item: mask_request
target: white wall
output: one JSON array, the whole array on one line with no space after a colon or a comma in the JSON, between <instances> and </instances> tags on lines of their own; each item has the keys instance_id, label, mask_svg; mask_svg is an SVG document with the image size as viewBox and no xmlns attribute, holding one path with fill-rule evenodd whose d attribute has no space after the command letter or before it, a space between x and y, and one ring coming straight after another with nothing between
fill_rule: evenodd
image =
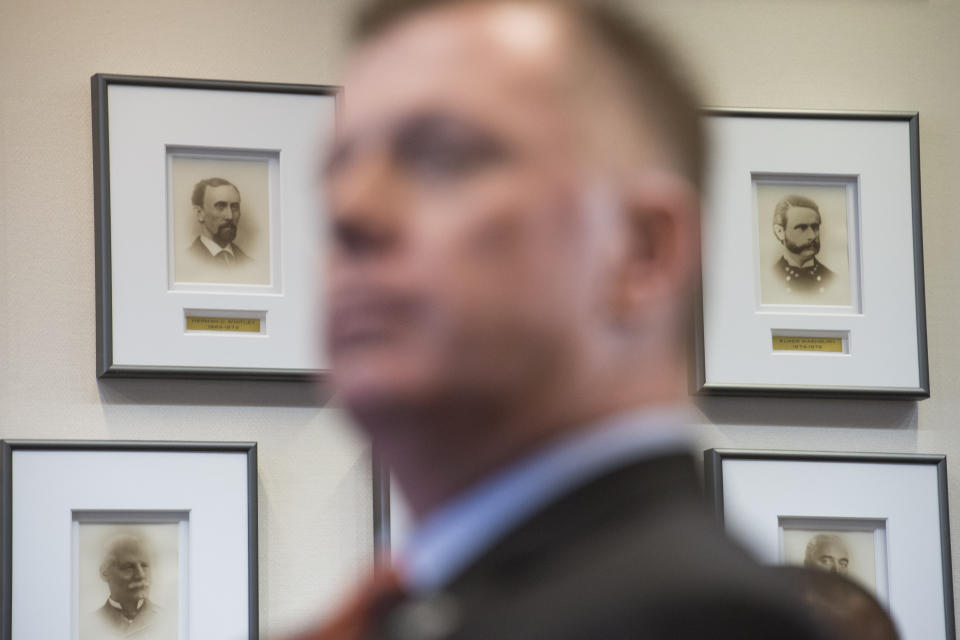
<instances>
[{"instance_id":1,"label":"white wall","mask_svg":"<svg viewBox=\"0 0 960 640\"><path fill-rule=\"evenodd\" d=\"M320 612L371 554L369 463L365 444L352 434L343 415L307 384L115 380L98 382L94 375L94 243L89 76L95 72L327 84L338 83L349 0L111 1L0 0L0 438L254 440L260 443L261 618L264 628L282 627ZM721 106L919 111L930 363L933 397L923 402L794 400L711 398L697 402L703 421L696 431L703 445L755 448L947 453L950 458L953 547L960 554L960 436L953 418L960 413L960 354L954 319L960 312L956 292L953 221L958 199L954 185L960 146L960 5L954 0L674 0L635 2L676 39L678 52L697 65L696 75L710 104Z\"/></svg>"}]
</instances>

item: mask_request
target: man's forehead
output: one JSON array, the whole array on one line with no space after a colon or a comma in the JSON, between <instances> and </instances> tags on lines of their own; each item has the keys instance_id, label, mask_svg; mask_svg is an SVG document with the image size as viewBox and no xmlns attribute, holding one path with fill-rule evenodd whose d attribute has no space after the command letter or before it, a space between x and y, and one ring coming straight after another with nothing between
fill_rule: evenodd
<instances>
[{"instance_id":1,"label":"man's forehead","mask_svg":"<svg viewBox=\"0 0 960 640\"><path fill-rule=\"evenodd\" d=\"M133 544L129 545L125 545L115 550L115 557L134 556L141 556L147 554L147 550L143 545L137 544Z\"/></svg>"},{"instance_id":2,"label":"man's forehead","mask_svg":"<svg viewBox=\"0 0 960 640\"><path fill-rule=\"evenodd\" d=\"M788 219L794 220L815 219L819 219L820 215L817 211L811 208L802 206L793 205L788 208L787 213Z\"/></svg>"},{"instance_id":3,"label":"man's forehead","mask_svg":"<svg viewBox=\"0 0 960 640\"><path fill-rule=\"evenodd\" d=\"M561 57L568 39L569 27L561 12L540 2L467 3L424 10L400 21L361 45L349 66L346 122L348 126L384 111L398 112L426 100L438 100L477 106L506 97L501 93L534 90L537 84L547 85L562 70Z\"/></svg>"},{"instance_id":4,"label":"man's forehead","mask_svg":"<svg viewBox=\"0 0 960 640\"><path fill-rule=\"evenodd\" d=\"M224 185L212 186L208 186L205 195L207 198L226 199L239 199L239 193L235 186L227 184Z\"/></svg>"}]
</instances>

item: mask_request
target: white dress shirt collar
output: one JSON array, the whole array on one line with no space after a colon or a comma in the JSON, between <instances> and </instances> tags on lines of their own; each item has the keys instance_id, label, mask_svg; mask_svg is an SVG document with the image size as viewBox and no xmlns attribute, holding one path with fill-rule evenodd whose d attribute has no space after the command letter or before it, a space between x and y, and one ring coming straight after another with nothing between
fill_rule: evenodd
<instances>
[{"instance_id":1,"label":"white dress shirt collar","mask_svg":"<svg viewBox=\"0 0 960 640\"><path fill-rule=\"evenodd\" d=\"M135 620L127 618L123 613L122 605L114 600L113 600L109 595L107 600L109 605L114 608L118 610L122 619L129 623L131 623ZM138 612L141 609L144 603L144 599L138 599L137 608L136 606Z\"/></svg>"},{"instance_id":2,"label":"white dress shirt collar","mask_svg":"<svg viewBox=\"0 0 960 640\"><path fill-rule=\"evenodd\" d=\"M232 256L235 256L230 243L226 247L222 247L212 240L201 233L199 237L202 243L205 247L213 256L217 256L220 252L225 251Z\"/></svg>"}]
</instances>

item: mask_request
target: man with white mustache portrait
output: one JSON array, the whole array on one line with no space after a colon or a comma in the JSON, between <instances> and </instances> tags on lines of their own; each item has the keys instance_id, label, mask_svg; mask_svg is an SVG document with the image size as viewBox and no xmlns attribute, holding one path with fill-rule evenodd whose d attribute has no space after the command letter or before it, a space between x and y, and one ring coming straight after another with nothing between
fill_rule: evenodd
<instances>
[{"instance_id":1,"label":"man with white mustache portrait","mask_svg":"<svg viewBox=\"0 0 960 640\"><path fill-rule=\"evenodd\" d=\"M101 577L109 586L109 595L106 602L95 614L103 634L96 637L121 638L162 638L163 635L155 633L161 609L148 598L152 572L152 554L145 540L134 535L125 534L116 537L108 543L100 570Z\"/></svg>"}]
</instances>

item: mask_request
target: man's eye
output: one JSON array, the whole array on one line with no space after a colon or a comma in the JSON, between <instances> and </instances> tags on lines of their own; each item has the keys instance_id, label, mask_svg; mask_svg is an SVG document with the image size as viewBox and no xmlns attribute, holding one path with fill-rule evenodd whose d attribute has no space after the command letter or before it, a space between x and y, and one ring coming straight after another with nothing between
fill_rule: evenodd
<instances>
[{"instance_id":1,"label":"man's eye","mask_svg":"<svg viewBox=\"0 0 960 640\"><path fill-rule=\"evenodd\" d=\"M459 177L499 159L505 155L502 146L486 134L474 131L467 127L458 123L433 120L413 123L402 131L394 141L394 151L397 163L414 171L423 173L432 177Z\"/></svg>"}]
</instances>

